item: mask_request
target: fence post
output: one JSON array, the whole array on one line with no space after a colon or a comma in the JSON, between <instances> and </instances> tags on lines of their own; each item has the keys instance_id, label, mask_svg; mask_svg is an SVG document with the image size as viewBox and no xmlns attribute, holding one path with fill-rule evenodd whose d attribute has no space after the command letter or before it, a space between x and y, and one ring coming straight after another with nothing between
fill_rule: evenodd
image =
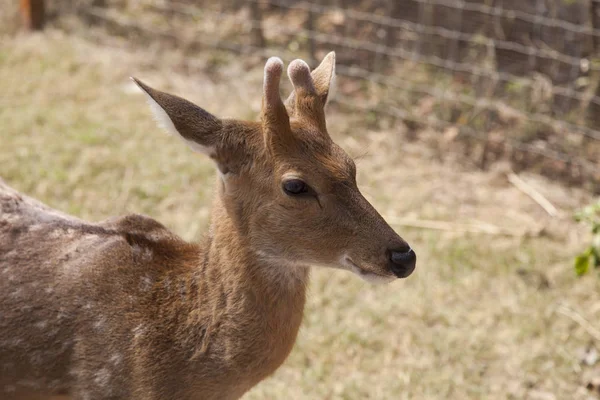
<instances>
[{"instance_id":1,"label":"fence post","mask_svg":"<svg viewBox=\"0 0 600 400\"><path fill-rule=\"evenodd\" d=\"M313 68L316 63L316 45L315 40L313 35L315 30L314 25L315 14L312 8L308 8L307 13L307 17L305 27L308 32L308 38L307 36L308 43L309 63Z\"/></svg>"},{"instance_id":2,"label":"fence post","mask_svg":"<svg viewBox=\"0 0 600 400\"><path fill-rule=\"evenodd\" d=\"M251 37L252 45L262 48L266 47L265 46L265 40L262 29L262 14L259 3L255 1L251 1L249 5L250 11L250 15L252 20Z\"/></svg>"},{"instance_id":3,"label":"fence post","mask_svg":"<svg viewBox=\"0 0 600 400\"><path fill-rule=\"evenodd\" d=\"M594 102L590 102L588 106L588 117L594 129L600 127L600 105ZM600 3L595 1L590 1L590 11L591 25L594 30L600 29ZM600 58L600 38L594 35L592 38L592 53L590 56L590 63L597 63ZM600 83L596 81L596 86L594 92L594 96L600 96ZM598 81L597 72L594 77Z\"/></svg>"},{"instance_id":4,"label":"fence post","mask_svg":"<svg viewBox=\"0 0 600 400\"><path fill-rule=\"evenodd\" d=\"M397 30L391 23L384 29L385 35L384 40L385 46L389 49L395 49L397 44L396 38L396 34ZM377 52L374 57L373 62L373 70L376 72L383 71L385 67L389 60L388 53L384 54ZM390 18L396 18L396 14L400 6L396 0L387 0L385 4L385 9L386 15Z\"/></svg>"},{"instance_id":5,"label":"fence post","mask_svg":"<svg viewBox=\"0 0 600 400\"><path fill-rule=\"evenodd\" d=\"M30 31L35 30L41 30L44 24L45 14L44 0L20 0L20 10L23 23L26 29Z\"/></svg>"}]
</instances>

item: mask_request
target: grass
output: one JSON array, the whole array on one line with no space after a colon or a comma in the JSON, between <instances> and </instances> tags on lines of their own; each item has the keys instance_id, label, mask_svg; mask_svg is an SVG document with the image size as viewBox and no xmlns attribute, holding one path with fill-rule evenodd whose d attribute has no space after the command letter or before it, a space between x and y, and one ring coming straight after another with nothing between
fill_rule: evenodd
<instances>
[{"instance_id":1,"label":"grass","mask_svg":"<svg viewBox=\"0 0 600 400\"><path fill-rule=\"evenodd\" d=\"M600 281L593 275L578 280L570 266L585 237L569 218L551 219L533 201L506 182L502 169L485 173L470 171L449 159L441 165L426 145L404 141L402 125L381 131L370 130L361 117L331 111L328 126L336 141L358 160L360 186L379 211L391 221L401 218L438 219L451 222L480 221L512 229L545 227L545 235L529 238L480 235L396 227L400 234L409 240L419 255L418 270L409 279L386 286L370 286L347 272L321 269L314 271L304 322L293 353L276 374L253 389L245 398L350 399L587 399L586 380L597 375L599 366L584 366L578 359L583 348L598 345L580 323L558 311L562 305L596 326L600 316ZM142 97L132 90L127 77L134 74L155 87L180 94L222 115L245 117L256 115L260 105L261 69L234 64L231 57L219 55L218 73L205 71L210 54L199 54L196 66L177 73L181 56L175 52L158 54L151 49L131 49L122 44L99 45L48 29L44 35L10 37L0 43L0 80L3 92L0 101L0 175L12 186L55 207L92 221L127 212L142 212L157 219L187 239L197 240L208 225L215 170L208 160L189 151L183 144L156 128ZM567 214L590 199L587 193L564 187L530 174L524 178Z\"/></svg>"}]
</instances>

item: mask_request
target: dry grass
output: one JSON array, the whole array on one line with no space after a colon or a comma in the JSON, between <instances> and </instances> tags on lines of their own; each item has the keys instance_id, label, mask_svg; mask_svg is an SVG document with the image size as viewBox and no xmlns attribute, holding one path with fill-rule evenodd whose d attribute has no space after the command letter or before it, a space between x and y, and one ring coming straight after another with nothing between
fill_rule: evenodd
<instances>
[{"instance_id":1,"label":"dry grass","mask_svg":"<svg viewBox=\"0 0 600 400\"><path fill-rule=\"evenodd\" d=\"M579 323L559 312L561 305L575 311L598 328L600 319L599 280L592 276L575 279L570 263L584 236L568 219L552 220L530 199L507 182L502 171L487 173L467 171L453 163L439 164L424 146L405 142L401 126L378 132L361 127L361 116L331 113L329 123L336 140L359 160L359 182L367 196L389 220L411 217L461 222L481 221L512 229L545 227L546 235L529 239L397 228L419 253L418 269L410 279L383 287L371 286L344 271L314 270L305 320L294 351L283 368L248 394L247 399L283 398L310 399L587 399L584 380L599 372L579 362L579 352L590 344L598 345ZM3 92L0 98L0 175L11 185L62 210L93 221L124 212L143 212L156 218L188 239L197 239L207 226L214 171L210 163L155 127L141 96L132 90L126 76L135 74L154 86L181 94L220 114L247 118L256 114L260 103L261 68L246 68L219 54L219 69L214 73L214 54L204 53L184 71L179 68L181 55L96 45L49 30L45 35L5 39L0 46L0 80ZM567 213L590 199L587 195L532 176L524 178Z\"/></svg>"}]
</instances>

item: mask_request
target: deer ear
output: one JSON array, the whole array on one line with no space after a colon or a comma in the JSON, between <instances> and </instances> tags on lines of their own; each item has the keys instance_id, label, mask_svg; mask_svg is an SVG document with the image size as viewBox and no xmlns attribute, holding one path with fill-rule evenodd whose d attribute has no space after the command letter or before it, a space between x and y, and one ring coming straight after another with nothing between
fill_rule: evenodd
<instances>
[{"instance_id":1,"label":"deer ear","mask_svg":"<svg viewBox=\"0 0 600 400\"><path fill-rule=\"evenodd\" d=\"M324 106L332 97L335 87L335 52L328 53L318 67L313 70L311 74L316 93L322 100Z\"/></svg>"},{"instance_id":2,"label":"deer ear","mask_svg":"<svg viewBox=\"0 0 600 400\"><path fill-rule=\"evenodd\" d=\"M169 133L180 137L194 150L208 155L213 156L216 150L216 146L219 142L221 137L223 124L221 120L203 109L188 101L182 98L153 89L136 78L131 78L146 96L151 109L159 125Z\"/></svg>"},{"instance_id":3,"label":"deer ear","mask_svg":"<svg viewBox=\"0 0 600 400\"><path fill-rule=\"evenodd\" d=\"M335 52L332 51L326 55L318 67L311 72L312 84L318 97L319 97L324 107L333 96L335 85ZM295 104L296 92L294 89L285 102L285 105L291 115L295 114Z\"/></svg>"}]
</instances>

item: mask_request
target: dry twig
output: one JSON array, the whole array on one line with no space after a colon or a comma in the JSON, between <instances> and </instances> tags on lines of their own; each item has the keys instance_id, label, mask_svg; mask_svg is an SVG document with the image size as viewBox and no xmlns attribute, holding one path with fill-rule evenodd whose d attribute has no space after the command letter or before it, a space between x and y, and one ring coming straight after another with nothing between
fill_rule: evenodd
<instances>
[{"instance_id":1,"label":"dry twig","mask_svg":"<svg viewBox=\"0 0 600 400\"><path fill-rule=\"evenodd\" d=\"M580 314L563 304L558 307L557 312L566 316L570 318L579 325L591 336L596 340L600 342L600 331L597 329L588 321Z\"/></svg>"},{"instance_id":2,"label":"dry twig","mask_svg":"<svg viewBox=\"0 0 600 400\"><path fill-rule=\"evenodd\" d=\"M534 236L539 234L539 232L519 231L511 230L483 222L471 223L462 223L432 220L410 219L403 219L385 218L393 225L397 225L409 227L455 232L476 233L505 236L522 237L527 235Z\"/></svg>"},{"instance_id":3,"label":"dry twig","mask_svg":"<svg viewBox=\"0 0 600 400\"><path fill-rule=\"evenodd\" d=\"M521 179L519 176L512 172L507 174L507 177L510 183L514 185L519 190L527 195L545 210L550 216L555 217L559 217L564 214L559 210L545 197L541 193Z\"/></svg>"}]
</instances>

